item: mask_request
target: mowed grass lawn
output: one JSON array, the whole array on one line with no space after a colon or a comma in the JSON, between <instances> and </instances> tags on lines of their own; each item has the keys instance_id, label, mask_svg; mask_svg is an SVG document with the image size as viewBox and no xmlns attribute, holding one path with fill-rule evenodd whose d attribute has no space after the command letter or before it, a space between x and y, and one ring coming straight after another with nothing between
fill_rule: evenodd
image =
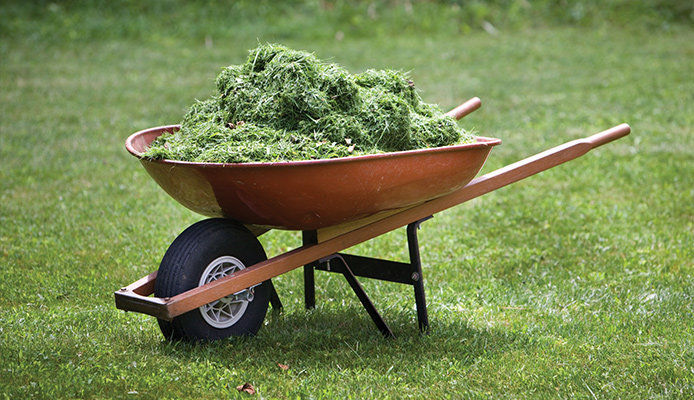
<instances>
[{"instance_id":1,"label":"mowed grass lawn","mask_svg":"<svg viewBox=\"0 0 694 400\"><path fill-rule=\"evenodd\" d=\"M487 33L480 29L461 35L400 33L374 22L379 34L372 36L326 33L313 38L262 25L204 39L154 30L144 39L94 35L84 38L49 17L34 34L1 36L0 50L0 394L6 398L248 398L234 387L249 382L263 398L693 398L694 386L694 29L680 25L672 29L544 27ZM411 287L361 280L397 336L393 341L381 337L341 276L317 273L317 309L305 311L300 269L273 280L286 307L281 314L269 314L257 337L196 345L165 342L153 317L116 310L112 292L154 270L175 235L200 218L169 198L124 149L124 139L135 130L178 122L193 99L208 97L220 67L241 63L260 39L311 51L357 72L370 67L409 70L424 99L448 109L473 96L482 97L483 107L460 123L482 135L501 138L482 172L489 171L550 147L628 121L634 133L581 158L437 215L420 230L431 330L427 336L418 334ZM405 232L398 230L351 250L360 254L406 260ZM260 238L270 256L291 249L301 242L297 232L271 232ZM145 24L155 15L132 15Z\"/></svg>"}]
</instances>

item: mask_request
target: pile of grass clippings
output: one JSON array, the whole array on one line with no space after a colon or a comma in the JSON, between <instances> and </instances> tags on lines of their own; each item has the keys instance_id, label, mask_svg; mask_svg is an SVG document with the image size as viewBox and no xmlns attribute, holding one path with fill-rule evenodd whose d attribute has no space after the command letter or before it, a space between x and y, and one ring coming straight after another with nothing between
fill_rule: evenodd
<instances>
[{"instance_id":1,"label":"pile of grass clippings","mask_svg":"<svg viewBox=\"0 0 694 400\"><path fill-rule=\"evenodd\" d=\"M179 131L158 137L144 154L146 158L204 162L233 163L282 161L329 158L442 146L472 141L473 137L462 129L435 105L423 103L413 84L404 73L390 70L370 70L354 75L337 65L320 61L313 54L267 43L251 51L245 64L225 67L216 80L218 93L206 100L196 102L184 117Z\"/></svg>"}]
</instances>

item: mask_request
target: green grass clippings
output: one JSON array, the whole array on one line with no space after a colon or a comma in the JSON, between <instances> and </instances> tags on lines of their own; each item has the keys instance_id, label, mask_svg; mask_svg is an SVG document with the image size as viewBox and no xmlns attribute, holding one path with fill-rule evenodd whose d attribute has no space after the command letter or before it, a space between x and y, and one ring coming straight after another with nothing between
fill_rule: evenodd
<instances>
[{"instance_id":1,"label":"green grass clippings","mask_svg":"<svg viewBox=\"0 0 694 400\"><path fill-rule=\"evenodd\" d=\"M329 158L442 146L472 141L472 137L434 105L424 103L406 74L391 70L370 70L354 75L337 65L320 61L312 54L273 44L264 44L251 51L245 64L225 67L216 79L218 93L206 100L196 102L184 117L179 132L159 136L144 155L153 159L170 159L186 161L230 163L282 161Z\"/></svg>"}]
</instances>

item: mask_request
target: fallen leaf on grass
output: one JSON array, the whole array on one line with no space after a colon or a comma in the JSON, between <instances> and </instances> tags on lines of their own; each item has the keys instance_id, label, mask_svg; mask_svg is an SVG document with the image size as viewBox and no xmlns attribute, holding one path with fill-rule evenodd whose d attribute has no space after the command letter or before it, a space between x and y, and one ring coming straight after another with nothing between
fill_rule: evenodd
<instances>
[{"instance_id":1,"label":"fallen leaf on grass","mask_svg":"<svg viewBox=\"0 0 694 400\"><path fill-rule=\"evenodd\" d=\"M254 388L251 384L247 383L242 384L244 385L240 385L235 388L240 392L245 392L252 395L256 393Z\"/></svg>"},{"instance_id":2,"label":"fallen leaf on grass","mask_svg":"<svg viewBox=\"0 0 694 400\"><path fill-rule=\"evenodd\" d=\"M278 367L285 371L289 369L289 366L281 363L277 363Z\"/></svg>"}]
</instances>

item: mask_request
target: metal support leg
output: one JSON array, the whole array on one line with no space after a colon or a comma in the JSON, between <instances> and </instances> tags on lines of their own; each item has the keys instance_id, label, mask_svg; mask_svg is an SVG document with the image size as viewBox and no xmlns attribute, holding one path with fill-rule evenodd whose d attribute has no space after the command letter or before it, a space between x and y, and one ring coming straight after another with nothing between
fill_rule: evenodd
<instances>
[{"instance_id":1,"label":"metal support leg","mask_svg":"<svg viewBox=\"0 0 694 400\"><path fill-rule=\"evenodd\" d=\"M283 306L277 292L275 287L272 281L270 281L270 290L271 288L270 297L270 303L273 308L273 309L278 311L282 309L284 307Z\"/></svg>"},{"instance_id":2,"label":"metal support leg","mask_svg":"<svg viewBox=\"0 0 694 400\"><path fill-rule=\"evenodd\" d=\"M339 259L344 266L343 276L344 276L377 327L385 337L393 338L394 336L391 330L377 310L349 267L347 263L342 256L338 254L334 254L319 261L320 263L329 262L330 260Z\"/></svg>"},{"instance_id":3,"label":"metal support leg","mask_svg":"<svg viewBox=\"0 0 694 400\"><path fill-rule=\"evenodd\" d=\"M304 266L304 284L305 306L306 309L311 309L315 308L315 285L314 270L315 262ZM303 245L313 244L317 243L317 231L302 231L302 241Z\"/></svg>"},{"instance_id":4,"label":"metal support leg","mask_svg":"<svg viewBox=\"0 0 694 400\"><path fill-rule=\"evenodd\" d=\"M422 333L426 332L429 326L422 272L417 233L420 224L431 217L429 217L415 222L408 225L407 230L408 246L409 250L410 262L413 271L412 275L415 299L418 319L419 328Z\"/></svg>"},{"instance_id":5,"label":"metal support leg","mask_svg":"<svg viewBox=\"0 0 694 400\"><path fill-rule=\"evenodd\" d=\"M431 218L431 216L411 223L407 227L407 237L410 262L406 263L348 254L337 253L310 264L304 267L305 292L306 308L312 308L315 303L314 269L343 274L364 307L382 334L388 337L394 337L392 332L358 282L356 276L412 285L414 289L415 299L419 329L423 333L427 332L429 325L417 232L421 223ZM315 243L315 231L304 231L303 236L303 244ZM339 260L339 263L331 263L331 260Z\"/></svg>"}]
</instances>

